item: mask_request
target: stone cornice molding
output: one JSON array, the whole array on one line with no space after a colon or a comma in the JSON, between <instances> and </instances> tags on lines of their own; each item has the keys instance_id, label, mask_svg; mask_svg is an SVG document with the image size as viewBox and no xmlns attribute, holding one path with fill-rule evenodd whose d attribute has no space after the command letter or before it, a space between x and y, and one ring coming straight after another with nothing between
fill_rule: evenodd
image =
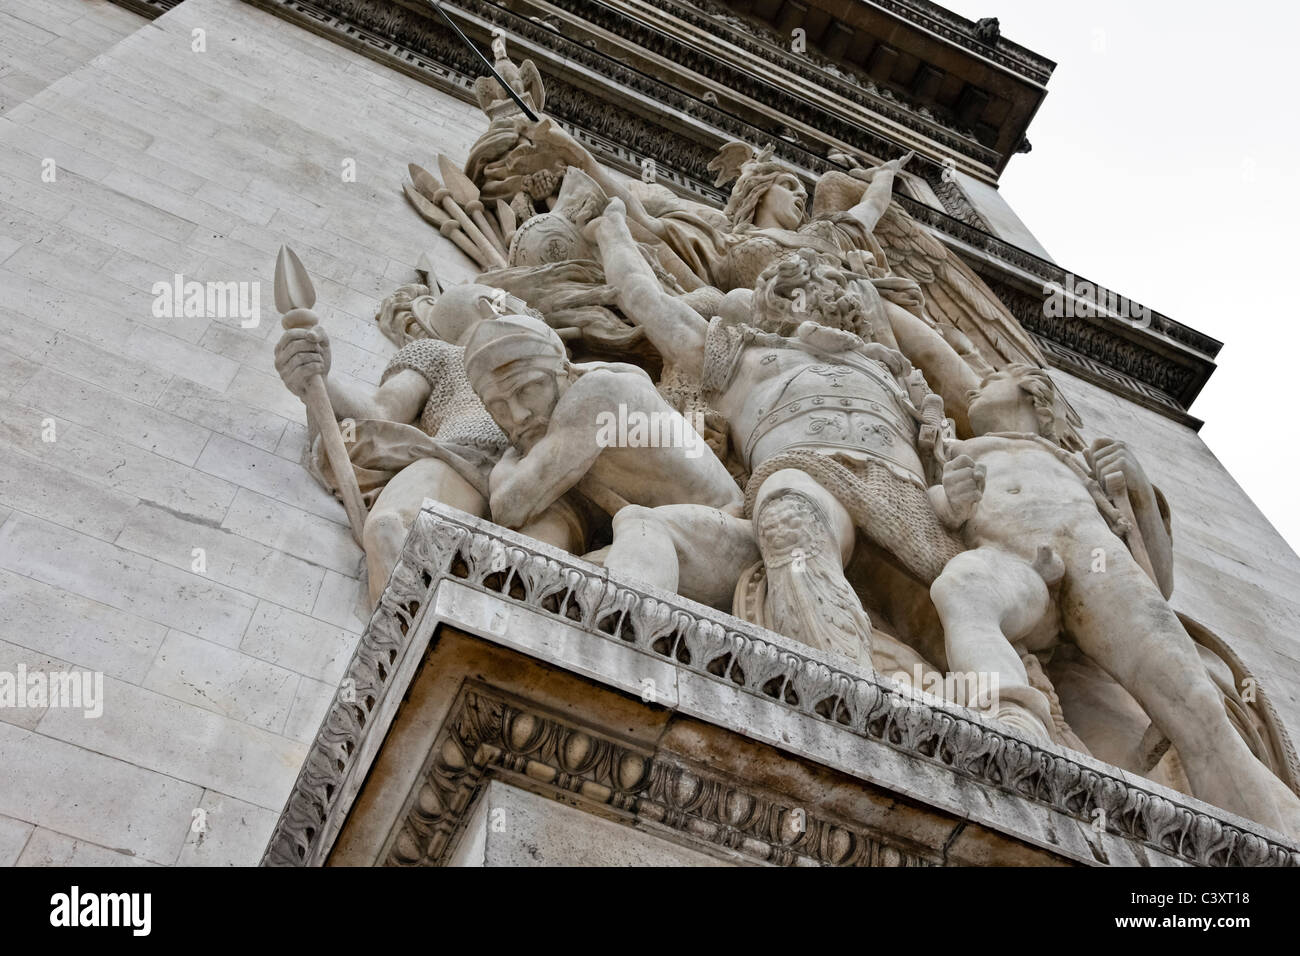
<instances>
[{"instance_id":1,"label":"stone cornice molding","mask_svg":"<svg viewBox=\"0 0 1300 956\"><path fill-rule=\"evenodd\" d=\"M318 865L324 862L440 620L502 644L511 641L510 614L527 613L528 626L517 629L540 643L544 659L625 692L639 694L640 684L599 666L602 655L635 654L665 693L662 705L714 722L735 721L732 729L761 740L745 713L774 714L797 723L810 750L801 756L863 778L899 760L926 779L925 792L911 795L937 806L974 786L1013 802L1023 813L1056 821L1051 831L1077 835L1104 813L1103 848L1073 849L1083 862L1123 857L1123 842L1137 843L1173 861L1194 865L1300 866L1300 848L1254 823L1072 751L1029 744L961 708L915 695L886 679L842 669L842 661L693 602L616 580L601 568L462 512L427 500L412 527L392 576L309 752L266 850L263 865ZM1006 820L979 818L988 800L952 803L986 826L1003 828ZM589 653L578 663L564 661L561 650L581 640ZM767 741L786 750L798 747L793 738Z\"/></svg>"},{"instance_id":2,"label":"stone cornice molding","mask_svg":"<svg viewBox=\"0 0 1300 956\"><path fill-rule=\"evenodd\" d=\"M1056 66L1054 62L1020 45L1000 36L991 44L977 36L976 24L928 0L865 0L872 5L886 10L892 14L929 30L955 45L960 46L1040 84L1046 84Z\"/></svg>"},{"instance_id":3,"label":"stone cornice molding","mask_svg":"<svg viewBox=\"0 0 1300 956\"><path fill-rule=\"evenodd\" d=\"M448 862L475 794L490 777L546 787L612 810L630 824L667 829L769 865L799 865L921 867L941 864L940 853L923 854L862 826L809 811L760 788L674 757L627 744L591 727L557 716L533 703L477 683L464 688L450 710L380 854L380 863L391 866L438 866Z\"/></svg>"},{"instance_id":4,"label":"stone cornice molding","mask_svg":"<svg viewBox=\"0 0 1300 956\"><path fill-rule=\"evenodd\" d=\"M760 24L752 24L743 29L710 15L708 11L673 0L642 0L666 14L716 38L709 50L691 37L663 30L612 5L581 0L546 0L548 5L565 10L651 50L728 90L741 91L774 110L774 118L796 118L818 136L833 136L858 149L879 156L893 156L904 151L898 141L870 137L871 112L974 162L971 172L995 167L999 156L976 140L973 132L945 112L910 103L902 93L878 86L867 75L847 65L838 65L810 50L797 55L785 48ZM783 78L799 77L845 101L838 109L830 107L825 98L813 99L792 94ZM749 55L750 62L739 62L721 44Z\"/></svg>"}]
</instances>

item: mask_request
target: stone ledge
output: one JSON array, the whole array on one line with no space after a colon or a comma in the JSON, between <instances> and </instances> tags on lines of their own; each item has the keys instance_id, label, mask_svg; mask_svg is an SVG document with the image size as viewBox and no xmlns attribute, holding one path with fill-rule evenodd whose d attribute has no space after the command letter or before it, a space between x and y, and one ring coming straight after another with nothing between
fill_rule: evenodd
<instances>
[{"instance_id":1,"label":"stone ledge","mask_svg":"<svg viewBox=\"0 0 1300 956\"><path fill-rule=\"evenodd\" d=\"M428 500L412 528L382 600L363 635L342 686L314 742L267 848L263 865L320 865L325 861L438 626L446 623L607 686L640 696L646 677L655 682L663 706L763 743L1081 862L1155 862L1197 865L1300 865L1300 849L1278 833L1070 750L1032 745L959 707L916 696L876 676L845 669L845 662L691 601L616 579L586 561ZM1090 826L1098 808L1106 814L1104 833Z\"/></svg>"}]
</instances>

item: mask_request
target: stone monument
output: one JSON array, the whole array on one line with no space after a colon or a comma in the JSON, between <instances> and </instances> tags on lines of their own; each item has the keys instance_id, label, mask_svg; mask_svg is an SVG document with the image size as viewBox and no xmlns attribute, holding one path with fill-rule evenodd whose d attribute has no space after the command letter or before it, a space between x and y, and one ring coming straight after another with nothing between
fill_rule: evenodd
<instances>
[{"instance_id":1,"label":"stone monument","mask_svg":"<svg viewBox=\"0 0 1300 956\"><path fill-rule=\"evenodd\" d=\"M471 285L443 288L389 369L418 368L411 350L443 348L441 367L402 372L368 401L338 393L339 415L374 406L388 424L420 418L427 435L390 486L427 464L435 470L394 506L381 495L365 527L377 628L394 609L389 592L412 593L403 577L420 571L443 627L461 618L435 579L447 573L546 607L547 596L575 622L752 688L754 662L741 663L736 647L770 631L821 655L816 687L789 673L775 698L870 732L875 706L920 707L935 749L958 727L1001 748L1046 748L1040 788L1084 786L1083 809L1110 812L1077 763L1091 751L1070 720L1084 721L1092 739L1126 731L1061 705L1074 683L1109 679L1133 697L1148 723L1143 741L1170 761L1165 783L1292 839L1300 837L1300 798L1255 751L1212 673L1216 661L1168 605L1174 575L1168 508L1127 444L1103 436L1084 448L1081 418L1055 386L1044 355L986 284L892 198L912 152L874 165L846 155L809 190L769 144L726 143L710 165L717 186L736 180L721 211L651 183L623 179L549 116L527 119L484 85L478 99L492 120L463 171L439 156L445 187L414 165L407 198L481 269ZM571 281L554 268L581 265L611 326L634 329L643 348L612 361L575 362L570 347L594 357L607 342L555 314ZM465 491L444 479L447 444L435 422L464 406L495 442ZM413 805L397 818L379 856L391 862L447 861L459 834L428 829ZM277 350L281 375L296 394L303 375L329 369L320 330L287 330ZM933 676L988 675L991 694L931 694L924 706L900 703ZM282 819L268 862L319 861L329 840L305 839ZM393 665L405 676L410 627L429 631L416 610L395 611L406 622ZM494 39L499 79L525 76ZM346 734L347 708L335 709L320 741ZM641 771L614 784L637 807ZM1075 667L1053 674L1054 650L1069 646ZM542 80L527 63L530 104L543 102ZM704 624L692 600L735 617ZM424 539L406 531L424 494ZM353 825L328 811L320 822L333 836ZM509 539L460 511L521 532ZM336 781L351 798L358 781L349 774ZM635 419L643 433L608 426ZM310 761L299 785L315 786Z\"/></svg>"}]
</instances>

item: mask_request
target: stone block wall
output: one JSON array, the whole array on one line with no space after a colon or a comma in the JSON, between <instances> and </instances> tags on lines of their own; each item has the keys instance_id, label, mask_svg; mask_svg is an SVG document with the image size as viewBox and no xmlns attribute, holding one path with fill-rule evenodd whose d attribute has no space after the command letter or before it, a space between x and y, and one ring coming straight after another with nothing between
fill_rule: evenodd
<instances>
[{"instance_id":1,"label":"stone block wall","mask_svg":"<svg viewBox=\"0 0 1300 956\"><path fill-rule=\"evenodd\" d=\"M0 11L0 114L83 66L146 22L144 17L104 0L6 0Z\"/></svg>"},{"instance_id":2,"label":"stone block wall","mask_svg":"<svg viewBox=\"0 0 1300 956\"><path fill-rule=\"evenodd\" d=\"M8 0L0 19L6 66L0 83L0 671L85 669L104 673L103 716L62 708L0 708L0 863L255 864L364 623L358 604L361 555L349 536L342 508L303 471L304 410L275 377L271 354L278 332L270 281L279 244L292 244L313 275L323 322L333 339L334 374L374 384L393 350L371 318L381 296L409 280L421 250L448 264L443 280L467 278L469 263L410 210L399 190L407 161L430 165L437 150L460 160L487 123L477 109L237 0L187 0L152 23L101 2ZM1058 372L1092 433L1133 441L1173 506L1179 571L1176 605L1228 638L1263 682L1294 734L1300 726L1299 561L1192 431ZM252 328L236 317L159 317L152 287L177 275L202 282L260 282L261 321Z\"/></svg>"},{"instance_id":3,"label":"stone block wall","mask_svg":"<svg viewBox=\"0 0 1300 956\"><path fill-rule=\"evenodd\" d=\"M333 374L373 384L394 350L372 321L378 299L414 276L413 265L423 248L455 263L459 254L411 211L399 190L407 161L430 164L437 149L461 158L487 123L478 110L237 0L188 0L152 23L106 3L16 1L5 5L0 43L27 51L0 80L0 549L0 671L76 668L103 672L105 704L99 719L65 708L0 708L0 863L255 864L364 622L357 604L361 553L350 538L343 509L303 471L304 410L274 374L272 351L279 329L270 282L278 246L289 242L313 274L323 324L333 338ZM155 316L153 287L179 273L187 281L260 281L260 319ZM194 51L195 29L205 30L206 52ZM343 179L346 160L355 160L355 183Z\"/></svg>"}]
</instances>

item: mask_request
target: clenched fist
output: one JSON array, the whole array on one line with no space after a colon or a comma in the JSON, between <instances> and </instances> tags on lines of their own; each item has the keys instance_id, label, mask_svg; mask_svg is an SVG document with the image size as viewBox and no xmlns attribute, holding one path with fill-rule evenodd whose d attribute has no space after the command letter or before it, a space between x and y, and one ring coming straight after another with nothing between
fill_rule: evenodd
<instances>
[{"instance_id":1,"label":"clenched fist","mask_svg":"<svg viewBox=\"0 0 1300 956\"><path fill-rule=\"evenodd\" d=\"M970 516L976 504L982 499L985 486L986 467L978 464L968 455L960 455L946 463L943 473L942 482L946 498L954 516L964 521Z\"/></svg>"},{"instance_id":2,"label":"clenched fist","mask_svg":"<svg viewBox=\"0 0 1300 956\"><path fill-rule=\"evenodd\" d=\"M1127 487L1139 492L1146 488L1149 482L1133 451L1123 441L1106 438L1101 438L1094 441L1086 456L1093 469L1096 478L1104 488L1108 488L1108 479L1111 475L1118 474L1122 476Z\"/></svg>"},{"instance_id":3,"label":"clenched fist","mask_svg":"<svg viewBox=\"0 0 1300 956\"><path fill-rule=\"evenodd\" d=\"M328 336L321 326L317 325L307 329L297 328L285 330L275 348L275 367L286 386L300 399L304 398L308 382L314 375L327 376L331 366L331 354Z\"/></svg>"},{"instance_id":4,"label":"clenched fist","mask_svg":"<svg viewBox=\"0 0 1300 956\"><path fill-rule=\"evenodd\" d=\"M583 237L593 245L599 247L606 236L617 236L622 229L626 229L626 218L627 212L625 204L621 199L616 197L609 200L600 216L590 221L582 230Z\"/></svg>"}]
</instances>

